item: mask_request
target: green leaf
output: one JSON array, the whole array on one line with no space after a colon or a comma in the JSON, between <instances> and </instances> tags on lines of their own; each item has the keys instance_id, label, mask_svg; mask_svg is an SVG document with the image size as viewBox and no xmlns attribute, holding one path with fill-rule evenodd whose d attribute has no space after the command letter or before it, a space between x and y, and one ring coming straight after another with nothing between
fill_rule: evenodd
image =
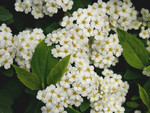
<instances>
[{"instance_id":1,"label":"green leaf","mask_svg":"<svg viewBox=\"0 0 150 113\"><path fill-rule=\"evenodd\" d=\"M13 113L11 109L11 106L4 104L0 103L0 113Z\"/></svg>"},{"instance_id":2,"label":"green leaf","mask_svg":"<svg viewBox=\"0 0 150 113\"><path fill-rule=\"evenodd\" d=\"M14 79L12 79L8 81L3 88L3 89L7 90L10 96L12 97L13 101L21 95L24 89L24 87L22 83L19 82L21 81Z\"/></svg>"},{"instance_id":3,"label":"green leaf","mask_svg":"<svg viewBox=\"0 0 150 113\"><path fill-rule=\"evenodd\" d=\"M26 27L26 20L27 18L23 16L19 13L16 13L14 16L14 25L15 27L19 32L24 30Z\"/></svg>"},{"instance_id":4,"label":"green leaf","mask_svg":"<svg viewBox=\"0 0 150 113\"><path fill-rule=\"evenodd\" d=\"M13 103L13 100L10 94L8 93L10 92L4 89L3 89L1 90L0 91L0 113L12 113L11 107Z\"/></svg>"},{"instance_id":5,"label":"green leaf","mask_svg":"<svg viewBox=\"0 0 150 113\"><path fill-rule=\"evenodd\" d=\"M145 89L149 96L150 96L150 79L148 79L145 83L143 87Z\"/></svg>"},{"instance_id":6,"label":"green leaf","mask_svg":"<svg viewBox=\"0 0 150 113\"><path fill-rule=\"evenodd\" d=\"M123 77L124 79L128 80L137 79L141 77L141 74L137 71L133 69L128 69L125 73Z\"/></svg>"},{"instance_id":7,"label":"green leaf","mask_svg":"<svg viewBox=\"0 0 150 113\"><path fill-rule=\"evenodd\" d=\"M139 94L142 101L147 107L149 107L150 101L149 97L147 93L144 88L139 85L138 84L139 88Z\"/></svg>"},{"instance_id":8,"label":"green leaf","mask_svg":"<svg viewBox=\"0 0 150 113\"><path fill-rule=\"evenodd\" d=\"M10 95L8 90L3 89L1 90L0 91L0 104L9 105L10 107L13 103L13 100L11 95Z\"/></svg>"},{"instance_id":9,"label":"green leaf","mask_svg":"<svg viewBox=\"0 0 150 113\"><path fill-rule=\"evenodd\" d=\"M132 109L130 108L125 108L125 113L131 113Z\"/></svg>"},{"instance_id":10,"label":"green leaf","mask_svg":"<svg viewBox=\"0 0 150 113\"><path fill-rule=\"evenodd\" d=\"M89 5L92 5L92 1L90 0L81 0L81 1L85 8L86 7Z\"/></svg>"},{"instance_id":11,"label":"green leaf","mask_svg":"<svg viewBox=\"0 0 150 113\"><path fill-rule=\"evenodd\" d=\"M79 108L80 108L81 112L85 112L90 106L90 104L89 100L84 100L84 102L82 102Z\"/></svg>"},{"instance_id":12,"label":"green leaf","mask_svg":"<svg viewBox=\"0 0 150 113\"><path fill-rule=\"evenodd\" d=\"M37 95L37 91L33 90L31 90L28 88L26 88L25 91L27 93L30 95L36 96Z\"/></svg>"},{"instance_id":13,"label":"green leaf","mask_svg":"<svg viewBox=\"0 0 150 113\"><path fill-rule=\"evenodd\" d=\"M131 34L122 30L118 30L120 29L117 30L120 43L122 45L123 49L123 55L126 60L128 63L129 64L133 67L138 69L142 69L141 70L146 66L149 64L149 56L148 52L141 41L134 35Z\"/></svg>"},{"instance_id":14,"label":"green leaf","mask_svg":"<svg viewBox=\"0 0 150 113\"><path fill-rule=\"evenodd\" d=\"M47 85L54 84L55 84L59 81L60 81L65 72L69 62L70 58L71 55L69 55L65 57L54 66L48 75L47 80Z\"/></svg>"},{"instance_id":15,"label":"green leaf","mask_svg":"<svg viewBox=\"0 0 150 113\"><path fill-rule=\"evenodd\" d=\"M8 20L2 22L1 20L0 23L1 24L3 24L4 23L8 25L13 23L14 22L14 18L12 18Z\"/></svg>"},{"instance_id":16,"label":"green leaf","mask_svg":"<svg viewBox=\"0 0 150 113\"><path fill-rule=\"evenodd\" d=\"M27 107L24 113L41 113L41 108L43 104L35 98L33 97L30 101L30 102Z\"/></svg>"},{"instance_id":17,"label":"green leaf","mask_svg":"<svg viewBox=\"0 0 150 113\"><path fill-rule=\"evenodd\" d=\"M139 107L139 104L135 102L131 102L133 101L129 102L126 102L126 105L131 108L135 108Z\"/></svg>"},{"instance_id":18,"label":"green leaf","mask_svg":"<svg viewBox=\"0 0 150 113\"><path fill-rule=\"evenodd\" d=\"M54 30L58 29L60 26L58 22L54 22L50 24L45 28L45 32L47 33L50 33Z\"/></svg>"},{"instance_id":19,"label":"green leaf","mask_svg":"<svg viewBox=\"0 0 150 113\"><path fill-rule=\"evenodd\" d=\"M134 96L130 99L133 101L140 99L140 97L138 96Z\"/></svg>"},{"instance_id":20,"label":"green leaf","mask_svg":"<svg viewBox=\"0 0 150 113\"><path fill-rule=\"evenodd\" d=\"M40 79L42 84L45 85L45 82L50 71L58 62L58 59L54 58L52 54L51 55L51 51L55 46L53 45L49 47L48 47L44 41L44 39L36 48L31 61L31 68L33 73Z\"/></svg>"},{"instance_id":21,"label":"green leaf","mask_svg":"<svg viewBox=\"0 0 150 113\"><path fill-rule=\"evenodd\" d=\"M13 17L11 13L3 6L0 6L0 21L4 22L5 21L9 20Z\"/></svg>"},{"instance_id":22,"label":"green leaf","mask_svg":"<svg viewBox=\"0 0 150 113\"><path fill-rule=\"evenodd\" d=\"M67 107L69 108L66 108L67 113L81 113L73 108Z\"/></svg>"},{"instance_id":23,"label":"green leaf","mask_svg":"<svg viewBox=\"0 0 150 113\"><path fill-rule=\"evenodd\" d=\"M32 90L39 90L40 88L40 83L38 77L37 79L37 75L36 77L33 73L31 73L28 71L15 65L12 66L15 68L17 75L18 79L27 87Z\"/></svg>"},{"instance_id":24,"label":"green leaf","mask_svg":"<svg viewBox=\"0 0 150 113\"><path fill-rule=\"evenodd\" d=\"M147 72L150 72L150 65L146 67Z\"/></svg>"},{"instance_id":25,"label":"green leaf","mask_svg":"<svg viewBox=\"0 0 150 113\"><path fill-rule=\"evenodd\" d=\"M20 82L15 79L12 79L8 81L3 88L3 89L0 90L0 113L12 113L11 107L14 102L15 99L20 96L23 90L23 89L22 85L23 86Z\"/></svg>"},{"instance_id":26,"label":"green leaf","mask_svg":"<svg viewBox=\"0 0 150 113\"><path fill-rule=\"evenodd\" d=\"M4 75L8 77L12 77L14 75L14 71L12 67L8 69L0 68L0 72Z\"/></svg>"},{"instance_id":27,"label":"green leaf","mask_svg":"<svg viewBox=\"0 0 150 113\"><path fill-rule=\"evenodd\" d=\"M6 21L3 22L6 23L8 25L13 23L14 21L14 19L12 18Z\"/></svg>"},{"instance_id":28,"label":"green leaf","mask_svg":"<svg viewBox=\"0 0 150 113\"><path fill-rule=\"evenodd\" d=\"M133 50L132 48L127 42L123 42L122 44L123 50L123 55L125 58L125 59L128 63L129 64L133 67L139 69L143 69L144 67L144 65L140 59L137 55L135 51L134 52L134 48Z\"/></svg>"}]
</instances>

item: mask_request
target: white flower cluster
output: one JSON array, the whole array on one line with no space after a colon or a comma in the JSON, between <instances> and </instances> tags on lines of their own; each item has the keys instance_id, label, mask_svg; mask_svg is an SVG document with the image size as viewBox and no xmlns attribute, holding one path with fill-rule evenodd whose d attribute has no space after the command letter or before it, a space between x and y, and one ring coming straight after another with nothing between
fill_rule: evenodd
<instances>
[{"instance_id":1,"label":"white flower cluster","mask_svg":"<svg viewBox=\"0 0 150 113\"><path fill-rule=\"evenodd\" d=\"M148 77L150 77L150 73L147 69L146 67L145 67L142 72L144 76L145 75Z\"/></svg>"},{"instance_id":2,"label":"white flower cluster","mask_svg":"<svg viewBox=\"0 0 150 113\"><path fill-rule=\"evenodd\" d=\"M110 26L109 17L107 14L106 6L107 6L105 2L98 1L98 3L94 3L93 5L89 5L87 9L83 9L79 8L77 11L73 12L72 16L70 17L66 16L64 17L62 23L61 21L61 26L66 28L56 30L51 33L47 35L47 39L45 41L49 47L52 43L58 43L60 44L56 46L56 48L52 50L53 55L56 57L63 57L68 54L73 53L73 57L83 58L87 58L91 59L91 63L100 68L106 68L111 66L111 65L115 66L118 61L118 58L121 54L123 50L120 44L119 43L118 37L116 33L110 34L111 30L115 29ZM104 7L99 7L102 3Z\"/></svg>"},{"instance_id":3,"label":"white flower cluster","mask_svg":"<svg viewBox=\"0 0 150 113\"><path fill-rule=\"evenodd\" d=\"M32 30L25 30L19 33L19 34L15 36L16 42L15 40L16 49L17 53L16 51L16 56L15 60L18 64L20 67L24 67L28 69L30 69L30 62L36 46L45 38L45 34L44 36L43 31L44 30L36 28Z\"/></svg>"},{"instance_id":4,"label":"white flower cluster","mask_svg":"<svg viewBox=\"0 0 150 113\"><path fill-rule=\"evenodd\" d=\"M9 27L8 28L6 24L2 24L0 27L0 67L4 66L5 70L6 69L10 68L10 65L13 64L13 58L15 57L15 53L14 40L15 42L13 35L12 37L11 29Z\"/></svg>"},{"instance_id":5,"label":"white flower cluster","mask_svg":"<svg viewBox=\"0 0 150 113\"><path fill-rule=\"evenodd\" d=\"M139 21L143 24L141 26L141 30L139 34L140 37L144 39L146 39L150 37L150 22L149 24L150 20L150 14L148 9L146 9L142 8L140 12L142 16L143 17L139 18Z\"/></svg>"},{"instance_id":6,"label":"white flower cluster","mask_svg":"<svg viewBox=\"0 0 150 113\"><path fill-rule=\"evenodd\" d=\"M58 12L58 10L62 8L62 9L65 13L66 11L72 9L73 1L71 0L16 0L15 6L15 10L21 12L25 12L27 15L30 11L31 13L34 17L35 19L42 18L45 16L43 15L53 16L54 14Z\"/></svg>"},{"instance_id":7,"label":"white flower cluster","mask_svg":"<svg viewBox=\"0 0 150 113\"><path fill-rule=\"evenodd\" d=\"M131 1L129 0L122 0L124 1L118 0L111 0L107 2L106 6L103 5L103 3L99 5L99 7L103 7L104 6L106 10L108 15L109 15L109 20L111 24L113 27L122 29L126 31L126 30L133 29L138 29L141 24L138 20L137 22L137 11L136 11L134 6L133 6Z\"/></svg>"},{"instance_id":8,"label":"white flower cluster","mask_svg":"<svg viewBox=\"0 0 150 113\"><path fill-rule=\"evenodd\" d=\"M66 113L65 108L73 106L79 107L83 101L83 97L89 99L91 108L91 113L114 113L112 112L119 113L124 113L124 108L122 107L122 103L124 103L126 94L128 91L129 86L127 82L123 82L121 76L113 73L113 72L109 70L105 70L104 75L106 77L99 77L94 71L94 67L89 65L89 63L87 60L83 59L76 58L76 59L73 64L75 66L69 65L67 71L63 77L60 82L59 81L56 85L52 85L48 86L45 90L40 90L37 95L37 99L41 100L46 105L41 108L42 112L43 113Z\"/></svg>"}]
</instances>

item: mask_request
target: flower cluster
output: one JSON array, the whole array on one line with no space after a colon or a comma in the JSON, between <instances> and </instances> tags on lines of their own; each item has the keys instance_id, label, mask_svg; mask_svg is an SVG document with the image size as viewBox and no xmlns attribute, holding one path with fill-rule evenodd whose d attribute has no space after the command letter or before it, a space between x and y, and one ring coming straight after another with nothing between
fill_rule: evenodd
<instances>
[{"instance_id":1,"label":"flower cluster","mask_svg":"<svg viewBox=\"0 0 150 113\"><path fill-rule=\"evenodd\" d=\"M126 31L126 30L133 29L138 29L140 27L141 23L138 21L137 20L137 11L136 11L134 6L133 6L131 1L130 0L126 0L120 1L122 0L118 1L120 0L111 0L109 1L108 1L105 7L106 10L108 15L109 15L109 20L111 24L113 27L122 29ZM100 5L99 3L99 7L103 7L104 6L102 2Z\"/></svg>"},{"instance_id":2,"label":"flower cluster","mask_svg":"<svg viewBox=\"0 0 150 113\"><path fill-rule=\"evenodd\" d=\"M61 22L61 26L66 28L56 30L46 36L48 37L45 42L46 42L49 47L52 43L58 43L60 44L56 46L56 48L52 50L53 55L56 57L63 57L68 54L73 53L73 57L83 58L87 58L91 60L90 63L94 64L96 67L103 68L107 68L111 66L111 65L115 66L118 61L118 58L121 54L123 50L119 42L117 34L116 35L115 30L110 24L109 20L109 16L107 15L106 4L98 0L98 3L94 3L93 5L89 5L87 9L82 9L80 7L77 11L73 12L72 16L71 17L65 16ZM100 4L102 4L106 7L99 7ZM113 29L114 33L110 33Z\"/></svg>"},{"instance_id":3,"label":"flower cluster","mask_svg":"<svg viewBox=\"0 0 150 113\"><path fill-rule=\"evenodd\" d=\"M13 59L15 56L15 49L14 44L15 38L13 37L11 32L12 32L10 28L5 25L7 24L2 24L0 27L0 67L4 66L5 70L6 69L10 68L10 65L13 64Z\"/></svg>"},{"instance_id":4,"label":"flower cluster","mask_svg":"<svg viewBox=\"0 0 150 113\"><path fill-rule=\"evenodd\" d=\"M122 81L121 75L114 74L111 70L106 70L108 71L103 72L104 78L97 75L94 71L94 67L89 65L89 63L87 60L83 59L76 58L74 62L73 61L74 66L73 67L70 63L67 70L61 81L56 84L57 85L52 85L48 86L45 90L40 90L37 95L37 99L41 100L46 105L41 108L41 109L43 113L66 113L65 108L72 106L79 107L83 101L84 99L82 98L87 98L90 102L91 109L91 113L99 113L108 112L112 113L113 112L118 113L122 113L124 112L124 108L122 107L122 103L125 102L125 98L126 94L128 91L129 85L125 82Z\"/></svg>"},{"instance_id":5,"label":"flower cluster","mask_svg":"<svg viewBox=\"0 0 150 113\"><path fill-rule=\"evenodd\" d=\"M142 72L144 76L145 75L148 77L150 77L150 73L147 68L148 67L145 67Z\"/></svg>"},{"instance_id":6,"label":"flower cluster","mask_svg":"<svg viewBox=\"0 0 150 113\"><path fill-rule=\"evenodd\" d=\"M36 28L32 30L25 30L19 33L19 34L15 36L16 40L15 42L16 48L16 56L15 60L18 64L20 67L24 67L28 69L30 69L30 62L36 46L45 38L45 34L44 36L43 31L44 30Z\"/></svg>"},{"instance_id":7,"label":"flower cluster","mask_svg":"<svg viewBox=\"0 0 150 113\"><path fill-rule=\"evenodd\" d=\"M149 23L150 19L150 15L149 10L142 8L140 12L142 16L143 17L139 18L139 21L143 24L141 26L141 30L139 34L140 37L144 39L149 38L150 36L150 24Z\"/></svg>"},{"instance_id":8,"label":"flower cluster","mask_svg":"<svg viewBox=\"0 0 150 113\"><path fill-rule=\"evenodd\" d=\"M16 0L15 6L15 10L21 12L25 12L27 15L30 11L31 13L34 17L35 19L42 18L45 16L43 15L53 16L53 14L57 13L60 8L62 8L62 9L65 13L68 10L72 9L73 1L71 0L22 0L24 1L20 0Z\"/></svg>"}]
</instances>

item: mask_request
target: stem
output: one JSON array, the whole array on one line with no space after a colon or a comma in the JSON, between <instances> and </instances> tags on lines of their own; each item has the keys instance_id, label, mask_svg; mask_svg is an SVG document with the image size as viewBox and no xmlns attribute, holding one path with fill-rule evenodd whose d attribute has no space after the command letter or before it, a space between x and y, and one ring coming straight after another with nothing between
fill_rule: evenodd
<instances>
[{"instance_id":1,"label":"stem","mask_svg":"<svg viewBox=\"0 0 150 113\"><path fill-rule=\"evenodd\" d=\"M44 77L42 77L42 89L45 89L45 86Z\"/></svg>"}]
</instances>

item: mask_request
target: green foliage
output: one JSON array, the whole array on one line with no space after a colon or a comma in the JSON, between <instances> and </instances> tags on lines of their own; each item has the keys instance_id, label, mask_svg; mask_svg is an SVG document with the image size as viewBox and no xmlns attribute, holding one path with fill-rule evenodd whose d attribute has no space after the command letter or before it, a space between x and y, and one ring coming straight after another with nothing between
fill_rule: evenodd
<instances>
[{"instance_id":1,"label":"green foliage","mask_svg":"<svg viewBox=\"0 0 150 113\"><path fill-rule=\"evenodd\" d=\"M67 109L66 107L66 111L69 113L81 113L73 108L68 107Z\"/></svg>"},{"instance_id":2,"label":"green foliage","mask_svg":"<svg viewBox=\"0 0 150 113\"><path fill-rule=\"evenodd\" d=\"M138 84L139 88L139 94L142 101L147 107L148 108L149 108L150 100L148 95L144 88L139 85Z\"/></svg>"},{"instance_id":3,"label":"green foliage","mask_svg":"<svg viewBox=\"0 0 150 113\"><path fill-rule=\"evenodd\" d=\"M56 46L52 45L51 47L48 47L44 41L44 39L41 43L40 42L36 48L31 61L31 65L32 73L33 73L38 77L40 81L43 86L42 85L43 89L46 83L45 82L50 71L57 63L58 61L58 59L54 58L52 54L51 53L51 49L52 49Z\"/></svg>"},{"instance_id":4,"label":"green foliage","mask_svg":"<svg viewBox=\"0 0 150 113\"><path fill-rule=\"evenodd\" d=\"M20 82L16 80L11 80L7 82L3 88L3 89L0 90L0 113L12 113L12 111L11 107L15 100L15 99L19 97L23 91L23 87L21 83L20 85Z\"/></svg>"},{"instance_id":5,"label":"green foliage","mask_svg":"<svg viewBox=\"0 0 150 113\"><path fill-rule=\"evenodd\" d=\"M14 17L12 15L4 6L0 6L0 21L4 22L9 21Z\"/></svg>"},{"instance_id":6,"label":"green foliage","mask_svg":"<svg viewBox=\"0 0 150 113\"><path fill-rule=\"evenodd\" d=\"M127 108L125 109L125 113L131 113L132 109L130 108L131 109Z\"/></svg>"},{"instance_id":7,"label":"green foliage","mask_svg":"<svg viewBox=\"0 0 150 113\"><path fill-rule=\"evenodd\" d=\"M13 80L9 80L5 85L3 88L4 89L8 91L10 96L11 96L13 101L19 97L22 93L24 89L23 84L21 84L18 80L14 79Z\"/></svg>"},{"instance_id":8,"label":"green foliage","mask_svg":"<svg viewBox=\"0 0 150 113\"><path fill-rule=\"evenodd\" d=\"M134 96L130 99L133 101L140 99L140 97L138 96Z\"/></svg>"},{"instance_id":9,"label":"green foliage","mask_svg":"<svg viewBox=\"0 0 150 113\"><path fill-rule=\"evenodd\" d=\"M35 96L37 95L37 91L36 90L32 90L28 88L27 88L24 90L27 94Z\"/></svg>"},{"instance_id":10,"label":"green foliage","mask_svg":"<svg viewBox=\"0 0 150 113\"><path fill-rule=\"evenodd\" d=\"M146 67L148 73L149 72L150 72L150 65Z\"/></svg>"},{"instance_id":11,"label":"green foliage","mask_svg":"<svg viewBox=\"0 0 150 113\"><path fill-rule=\"evenodd\" d=\"M65 57L54 66L48 75L47 80L47 85L54 84L56 84L59 80L60 82L60 80L66 71L66 69L68 65L70 58L71 55L69 55Z\"/></svg>"},{"instance_id":12,"label":"green foliage","mask_svg":"<svg viewBox=\"0 0 150 113\"><path fill-rule=\"evenodd\" d=\"M150 79L148 79L144 84L143 88L144 88L149 95L150 98Z\"/></svg>"},{"instance_id":13,"label":"green foliage","mask_svg":"<svg viewBox=\"0 0 150 113\"><path fill-rule=\"evenodd\" d=\"M85 112L90 106L90 104L89 100L84 100L84 102L82 102L79 108L80 108L81 112Z\"/></svg>"},{"instance_id":14,"label":"green foliage","mask_svg":"<svg viewBox=\"0 0 150 113\"><path fill-rule=\"evenodd\" d=\"M11 105L13 104L13 100L11 96L11 94L10 96L8 90L3 89L1 90L0 91L0 104L3 105L1 104L6 105L12 106Z\"/></svg>"},{"instance_id":15,"label":"green foliage","mask_svg":"<svg viewBox=\"0 0 150 113\"><path fill-rule=\"evenodd\" d=\"M55 47L54 46L48 47L45 43L43 40L38 46L37 46L32 58L31 65L32 73L26 70L15 65L12 66L15 68L17 75L17 76L22 83L27 87L32 90L37 90L41 89L41 86L44 90L45 86L45 85L55 84L61 79L64 74L66 69L69 62L70 56L72 55L69 55L64 58L59 62L58 63L58 59L54 58L52 54L51 53L51 49ZM32 92L28 90L26 90L27 92L32 94ZM47 79L47 84L45 82Z\"/></svg>"},{"instance_id":16,"label":"green foliage","mask_svg":"<svg viewBox=\"0 0 150 113\"><path fill-rule=\"evenodd\" d=\"M124 75L123 78L127 80L131 80L141 78L139 77L143 76L140 72L135 70L136 69L127 69L127 70Z\"/></svg>"},{"instance_id":17,"label":"green foliage","mask_svg":"<svg viewBox=\"0 0 150 113\"><path fill-rule=\"evenodd\" d=\"M39 90L40 88L40 83L38 77L36 76L32 73L31 73L28 71L15 65L12 66L15 68L17 75L18 78L24 85L32 90Z\"/></svg>"},{"instance_id":18,"label":"green foliage","mask_svg":"<svg viewBox=\"0 0 150 113\"><path fill-rule=\"evenodd\" d=\"M41 113L41 108L43 104L34 97L30 100L30 102L27 107L24 113Z\"/></svg>"},{"instance_id":19,"label":"green foliage","mask_svg":"<svg viewBox=\"0 0 150 113\"><path fill-rule=\"evenodd\" d=\"M13 113L11 109L11 106L3 103L2 105L0 102L0 113Z\"/></svg>"},{"instance_id":20,"label":"green foliage","mask_svg":"<svg viewBox=\"0 0 150 113\"><path fill-rule=\"evenodd\" d=\"M14 71L12 67L8 69L4 69L3 67L1 68L0 69L0 73L1 73L6 76L8 77L12 77L14 75Z\"/></svg>"},{"instance_id":21,"label":"green foliage","mask_svg":"<svg viewBox=\"0 0 150 113\"><path fill-rule=\"evenodd\" d=\"M132 102L126 102L126 105L131 108L136 108L140 105L138 103L134 102L130 101Z\"/></svg>"},{"instance_id":22,"label":"green foliage","mask_svg":"<svg viewBox=\"0 0 150 113\"><path fill-rule=\"evenodd\" d=\"M58 22L54 22L50 24L45 28L44 32L45 31L46 33L50 33L54 30L60 28L60 26Z\"/></svg>"},{"instance_id":23,"label":"green foliage","mask_svg":"<svg viewBox=\"0 0 150 113\"><path fill-rule=\"evenodd\" d=\"M131 34L122 30L119 30L118 28L117 33L118 31L118 35L120 42L121 46L122 44L123 50L123 55L125 59L128 63L129 64L133 67L138 69L142 69L146 66L149 65L149 56L148 52L141 41L134 35Z\"/></svg>"}]
</instances>

